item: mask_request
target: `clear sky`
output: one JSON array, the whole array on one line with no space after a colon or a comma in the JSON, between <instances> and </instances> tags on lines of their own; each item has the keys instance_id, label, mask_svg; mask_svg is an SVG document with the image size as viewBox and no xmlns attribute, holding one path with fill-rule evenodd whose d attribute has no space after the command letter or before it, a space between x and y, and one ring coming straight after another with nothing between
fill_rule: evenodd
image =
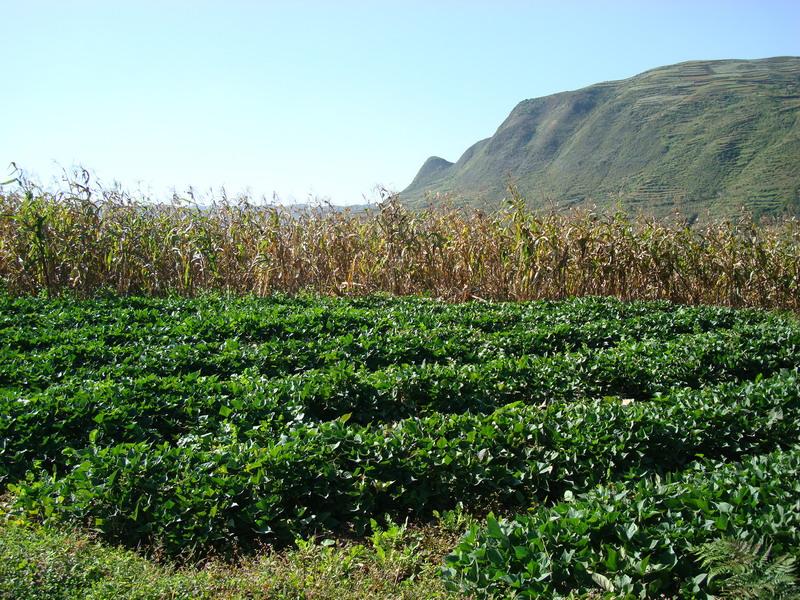
<instances>
[{"instance_id":1,"label":"clear sky","mask_svg":"<svg viewBox=\"0 0 800 600\"><path fill-rule=\"evenodd\" d=\"M377 183L396 190L406 187L429 154L455 161L470 144L491 134L519 100L629 76L654 67L687 60L800 55L800 0L771 1L703 0L582 1L444 0L348 1L226 1L0 0L2 76L0 171L12 160L45 183L76 163L90 168L104 185L117 181L129 188L141 187L158 195L172 188L225 189L300 201L316 195L342 205L373 197Z\"/></svg>"}]
</instances>

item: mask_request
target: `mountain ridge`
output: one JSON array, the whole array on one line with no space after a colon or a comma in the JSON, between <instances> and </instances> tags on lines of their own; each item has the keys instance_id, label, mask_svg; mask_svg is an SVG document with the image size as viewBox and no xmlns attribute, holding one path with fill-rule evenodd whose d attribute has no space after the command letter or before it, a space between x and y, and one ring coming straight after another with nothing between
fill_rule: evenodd
<instances>
[{"instance_id":1,"label":"mountain ridge","mask_svg":"<svg viewBox=\"0 0 800 600\"><path fill-rule=\"evenodd\" d=\"M422 207L443 194L458 204L491 207L499 205L509 181L516 185L534 209L545 206L565 209L573 206L622 207L630 211L662 216L677 212L694 217L705 214L727 218L743 209L755 215L800 214L800 56L749 60L690 61L651 69L627 79L609 81L519 102L491 136L472 144L455 163L431 156L399 198L410 207Z\"/></svg>"}]
</instances>

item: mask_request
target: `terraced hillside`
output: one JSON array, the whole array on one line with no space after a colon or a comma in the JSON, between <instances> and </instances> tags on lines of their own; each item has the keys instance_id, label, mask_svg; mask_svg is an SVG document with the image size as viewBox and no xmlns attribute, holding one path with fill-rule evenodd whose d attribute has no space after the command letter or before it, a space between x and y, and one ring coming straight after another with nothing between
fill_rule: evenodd
<instances>
[{"instance_id":1,"label":"terraced hillside","mask_svg":"<svg viewBox=\"0 0 800 600\"><path fill-rule=\"evenodd\" d=\"M533 207L599 206L605 208L621 206L631 211L662 216L678 211L688 217L724 217L738 213L744 207L755 215L800 214L800 57L782 57L758 60L695 61L654 69L625 80L602 83L585 88L524 101L517 105L492 137L475 143L454 163L432 156L400 196L410 206L422 206L431 200L430 194L450 194L456 202L479 206L497 206L509 181L514 181Z\"/></svg>"}]
</instances>

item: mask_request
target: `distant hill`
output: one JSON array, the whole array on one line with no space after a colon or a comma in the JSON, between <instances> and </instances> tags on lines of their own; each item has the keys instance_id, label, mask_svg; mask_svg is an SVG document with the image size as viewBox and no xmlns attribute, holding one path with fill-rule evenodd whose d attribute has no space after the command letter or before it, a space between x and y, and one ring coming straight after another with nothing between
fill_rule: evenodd
<instances>
[{"instance_id":1,"label":"distant hill","mask_svg":"<svg viewBox=\"0 0 800 600\"><path fill-rule=\"evenodd\" d=\"M662 216L678 211L687 216L731 216L745 207L756 215L800 214L800 57L780 57L758 60L693 61L654 69L625 80L601 83L578 90L523 101L516 106L492 137L476 142L454 163L438 157L429 158L399 198L409 206L420 207L436 200L435 193L450 195L456 203L487 207L498 206L510 181L515 183L533 208L555 206L562 208L578 205L624 209Z\"/></svg>"}]
</instances>

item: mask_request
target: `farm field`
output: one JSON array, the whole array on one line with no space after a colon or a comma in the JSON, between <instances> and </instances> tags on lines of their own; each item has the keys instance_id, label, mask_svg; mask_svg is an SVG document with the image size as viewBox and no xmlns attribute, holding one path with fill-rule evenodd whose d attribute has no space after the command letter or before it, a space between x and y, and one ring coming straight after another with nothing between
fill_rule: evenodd
<instances>
[{"instance_id":1,"label":"farm field","mask_svg":"<svg viewBox=\"0 0 800 600\"><path fill-rule=\"evenodd\" d=\"M126 296L193 296L208 292L259 295L313 293L329 296L364 296L376 293L429 296L454 301L483 300L508 301L550 300L589 296L611 296L626 300L668 300L672 302L800 311L800 221L793 217L760 222L750 218L693 224L678 218L657 220L638 214L574 210L564 213L532 211L512 185L501 211L461 210L443 203L420 212L409 210L388 192L379 205L339 211L318 207L296 208L268 205L251 196L212 198L203 206L179 195L162 204L118 190L87 187L88 177L55 191L44 191L29 181L18 191L0 193L0 278L3 290L13 295L68 295L88 299L111 292Z\"/></svg>"},{"instance_id":2,"label":"farm field","mask_svg":"<svg viewBox=\"0 0 800 600\"><path fill-rule=\"evenodd\" d=\"M460 2L15 2L5 8L5 119L0 167L0 600L800 600L800 35L800 2L768 1L685 7L673 2Z\"/></svg>"},{"instance_id":3,"label":"farm field","mask_svg":"<svg viewBox=\"0 0 800 600\"><path fill-rule=\"evenodd\" d=\"M724 575L709 578L708 543L736 541L787 565L800 553L800 436L800 323L794 316L763 311L588 297L561 301L448 303L417 297L330 298L313 295L252 297L204 295L195 298L98 296L88 300L0 295L0 485L3 489L0 597L17 597L344 597L659 597L705 598L736 589ZM791 577L757 580L762 589L789 590Z\"/></svg>"}]
</instances>

